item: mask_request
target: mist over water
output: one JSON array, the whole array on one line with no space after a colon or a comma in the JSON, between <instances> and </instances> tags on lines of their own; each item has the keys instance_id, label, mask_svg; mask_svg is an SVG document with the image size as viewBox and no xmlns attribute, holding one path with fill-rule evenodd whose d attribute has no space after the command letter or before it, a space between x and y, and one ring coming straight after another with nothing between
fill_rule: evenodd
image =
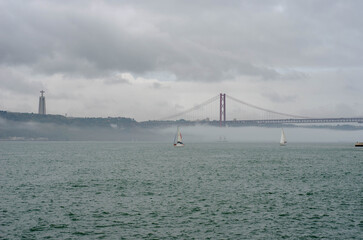
<instances>
[{"instance_id":1,"label":"mist over water","mask_svg":"<svg viewBox=\"0 0 363 240\"><path fill-rule=\"evenodd\" d=\"M198 126L196 127L180 127L185 142L214 142L222 140L233 142L274 142L278 143L280 140L281 132L281 128L275 127L230 127L223 128L215 127ZM363 141L363 130L347 131L342 130L322 129L317 128L313 129L309 128L297 128L289 127L284 129L288 142L297 142L295 143L304 142L342 142L353 143L357 141ZM161 131L164 135L171 134L176 131L175 128L162 129Z\"/></svg>"},{"instance_id":2,"label":"mist over water","mask_svg":"<svg viewBox=\"0 0 363 240\"><path fill-rule=\"evenodd\" d=\"M131 127L120 127L113 125L106 127L91 126L83 127L75 125L65 125L53 123L29 122L23 122L11 121L0 118L0 139L9 139L14 138L27 140L78 141L109 141L172 142L176 132L176 127L161 127L157 128ZM279 142L281 134L281 128L276 126L266 127L218 127L203 125L195 126L180 126L183 138L185 143L192 142L214 142L218 141L241 142ZM294 142L342 142L353 143L357 141L363 141L363 130L340 130L324 128L292 127L283 127L289 143Z\"/></svg>"}]
</instances>

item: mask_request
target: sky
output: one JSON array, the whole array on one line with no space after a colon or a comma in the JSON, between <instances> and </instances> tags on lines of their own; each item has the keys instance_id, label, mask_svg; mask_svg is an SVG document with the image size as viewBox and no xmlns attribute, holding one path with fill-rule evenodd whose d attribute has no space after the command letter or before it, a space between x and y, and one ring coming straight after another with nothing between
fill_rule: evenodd
<instances>
[{"instance_id":1,"label":"sky","mask_svg":"<svg viewBox=\"0 0 363 240\"><path fill-rule=\"evenodd\" d=\"M79 117L129 117L139 121L160 119L171 114L186 110L219 94L223 93L260 107L290 114L315 117L363 117L363 111L363 29L363 1L349 0L287 0L191 1L155 0L151 1L43 0L0 0L0 110L16 112L38 112L39 90L45 90L47 113Z\"/></svg>"}]
</instances>

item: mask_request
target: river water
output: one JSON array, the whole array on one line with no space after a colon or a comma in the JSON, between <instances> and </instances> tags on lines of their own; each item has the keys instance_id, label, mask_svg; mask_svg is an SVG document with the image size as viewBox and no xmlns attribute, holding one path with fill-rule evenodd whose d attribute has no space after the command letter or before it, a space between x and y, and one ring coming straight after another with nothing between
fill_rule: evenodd
<instances>
[{"instance_id":1,"label":"river water","mask_svg":"<svg viewBox=\"0 0 363 240\"><path fill-rule=\"evenodd\" d=\"M166 143L81 142L4 142L0 143L0 239L282 239L363 239L363 150L346 143L316 144L290 144L284 148L271 143L203 143L188 144L183 148L175 148Z\"/></svg>"}]
</instances>

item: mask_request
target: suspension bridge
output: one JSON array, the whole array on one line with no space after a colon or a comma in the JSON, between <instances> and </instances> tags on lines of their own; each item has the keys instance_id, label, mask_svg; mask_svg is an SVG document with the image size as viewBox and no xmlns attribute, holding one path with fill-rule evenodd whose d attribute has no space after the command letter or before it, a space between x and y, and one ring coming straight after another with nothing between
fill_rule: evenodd
<instances>
[{"instance_id":1,"label":"suspension bridge","mask_svg":"<svg viewBox=\"0 0 363 240\"><path fill-rule=\"evenodd\" d=\"M363 117L341 117L321 118L297 115L277 111L261 107L244 101L221 92L220 94L190 108L162 118L154 121L148 121L146 125L173 125L176 123L179 125L186 125L205 124L223 127L224 126L235 126L258 125L281 124L308 124L317 123L321 124L336 123L363 123Z\"/></svg>"}]
</instances>

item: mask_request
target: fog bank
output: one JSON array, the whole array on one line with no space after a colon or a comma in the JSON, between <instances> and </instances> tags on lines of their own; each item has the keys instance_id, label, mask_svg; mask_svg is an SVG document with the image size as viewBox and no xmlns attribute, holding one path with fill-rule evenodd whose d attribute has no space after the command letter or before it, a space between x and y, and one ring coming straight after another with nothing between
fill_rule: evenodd
<instances>
[{"instance_id":1,"label":"fog bank","mask_svg":"<svg viewBox=\"0 0 363 240\"><path fill-rule=\"evenodd\" d=\"M180 128L185 142L214 142L218 141L239 142L279 142L281 135L281 128L265 127L247 127L227 128L209 127L200 126L196 127L184 127ZM288 143L297 142L350 142L363 141L363 130L348 131L316 128L284 128ZM175 129L162 129L163 135L169 134L172 135Z\"/></svg>"},{"instance_id":2,"label":"fog bank","mask_svg":"<svg viewBox=\"0 0 363 240\"><path fill-rule=\"evenodd\" d=\"M0 118L0 140L34 140L71 141L134 141L143 142L147 141L160 142L173 142L176 131L176 127L160 128L150 128L132 127L128 128L122 127L84 127L51 123L27 122L20 122L7 120ZM194 126L184 127L180 127L184 143L207 142L216 142L220 141L229 142L279 142L281 134L281 128L277 127L224 127L224 128L208 126ZM299 142L350 142L363 141L363 130L338 130L318 128L285 127L284 129L288 143Z\"/></svg>"}]
</instances>

